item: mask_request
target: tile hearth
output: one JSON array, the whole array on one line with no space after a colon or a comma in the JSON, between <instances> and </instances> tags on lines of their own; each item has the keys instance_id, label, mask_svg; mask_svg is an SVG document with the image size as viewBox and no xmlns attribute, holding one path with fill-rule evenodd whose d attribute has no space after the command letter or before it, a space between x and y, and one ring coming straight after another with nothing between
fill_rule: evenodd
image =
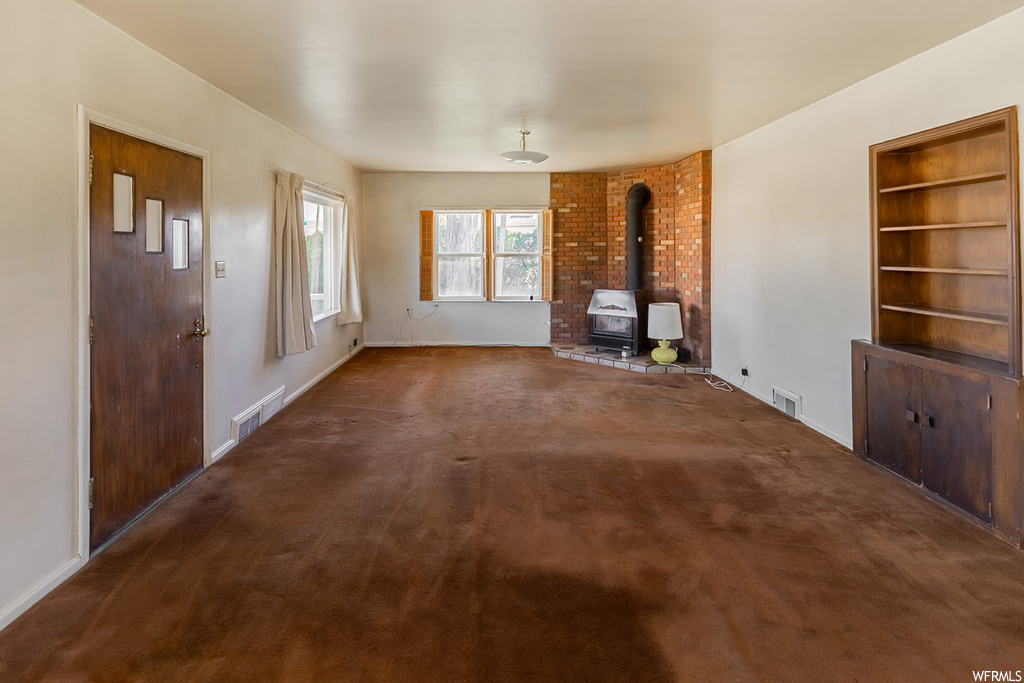
<instances>
[{"instance_id":1,"label":"tile hearth","mask_svg":"<svg viewBox=\"0 0 1024 683\"><path fill-rule=\"evenodd\" d=\"M692 373L703 373L708 372L707 368L702 366L682 363L671 365L660 365L652 359L649 351L639 355L623 358L620 352L605 350L596 350L594 346L585 344L552 344L551 349L557 357L608 366L631 371L651 374Z\"/></svg>"}]
</instances>

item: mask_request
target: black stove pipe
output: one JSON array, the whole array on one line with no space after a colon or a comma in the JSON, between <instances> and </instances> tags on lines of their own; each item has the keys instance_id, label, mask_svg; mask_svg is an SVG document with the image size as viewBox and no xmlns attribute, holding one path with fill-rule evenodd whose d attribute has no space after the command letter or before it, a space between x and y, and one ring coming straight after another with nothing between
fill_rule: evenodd
<instances>
[{"instance_id":1,"label":"black stove pipe","mask_svg":"<svg viewBox=\"0 0 1024 683\"><path fill-rule=\"evenodd\" d=\"M640 182L631 186L627 193L626 204L626 290L637 290L642 289L642 247L644 222L643 221L643 209L651 198L651 191L645 183Z\"/></svg>"}]
</instances>

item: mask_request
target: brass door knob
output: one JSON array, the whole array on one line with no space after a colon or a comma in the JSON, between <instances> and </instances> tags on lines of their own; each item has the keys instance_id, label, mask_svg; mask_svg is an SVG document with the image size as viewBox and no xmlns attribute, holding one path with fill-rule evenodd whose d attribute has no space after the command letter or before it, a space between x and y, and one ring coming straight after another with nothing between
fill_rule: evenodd
<instances>
[{"instance_id":1,"label":"brass door knob","mask_svg":"<svg viewBox=\"0 0 1024 683\"><path fill-rule=\"evenodd\" d=\"M194 326L193 335L197 341L201 338L209 335L209 330L204 327L202 318L197 318L194 322Z\"/></svg>"}]
</instances>

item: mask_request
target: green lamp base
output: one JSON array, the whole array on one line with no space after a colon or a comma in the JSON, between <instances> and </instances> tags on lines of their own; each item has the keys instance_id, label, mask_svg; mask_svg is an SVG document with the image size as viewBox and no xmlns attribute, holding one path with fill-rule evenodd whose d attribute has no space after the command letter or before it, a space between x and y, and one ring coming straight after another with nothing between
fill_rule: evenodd
<instances>
[{"instance_id":1,"label":"green lamp base","mask_svg":"<svg viewBox=\"0 0 1024 683\"><path fill-rule=\"evenodd\" d=\"M653 360L662 365L668 365L674 363L677 359L678 355L676 351L669 346L669 340L660 340L658 348L652 350L651 355Z\"/></svg>"}]
</instances>

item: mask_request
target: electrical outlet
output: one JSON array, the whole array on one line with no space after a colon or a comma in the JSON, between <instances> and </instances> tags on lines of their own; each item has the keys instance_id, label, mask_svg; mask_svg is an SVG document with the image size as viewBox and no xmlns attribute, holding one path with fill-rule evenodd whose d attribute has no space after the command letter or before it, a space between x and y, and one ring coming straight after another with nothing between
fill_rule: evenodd
<instances>
[{"instance_id":1,"label":"electrical outlet","mask_svg":"<svg viewBox=\"0 0 1024 683\"><path fill-rule=\"evenodd\" d=\"M354 347L358 346L358 338L354 338L352 344L353 348Z\"/></svg>"},{"instance_id":2,"label":"electrical outlet","mask_svg":"<svg viewBox=\"0 0 1024 683\"><path fill-rule=\"evenodd\" d=\"M749 373L748 368L742 366L741 371L741 375L747 377L745 376L749 376Z\"/></svg>"}]
</instances>

